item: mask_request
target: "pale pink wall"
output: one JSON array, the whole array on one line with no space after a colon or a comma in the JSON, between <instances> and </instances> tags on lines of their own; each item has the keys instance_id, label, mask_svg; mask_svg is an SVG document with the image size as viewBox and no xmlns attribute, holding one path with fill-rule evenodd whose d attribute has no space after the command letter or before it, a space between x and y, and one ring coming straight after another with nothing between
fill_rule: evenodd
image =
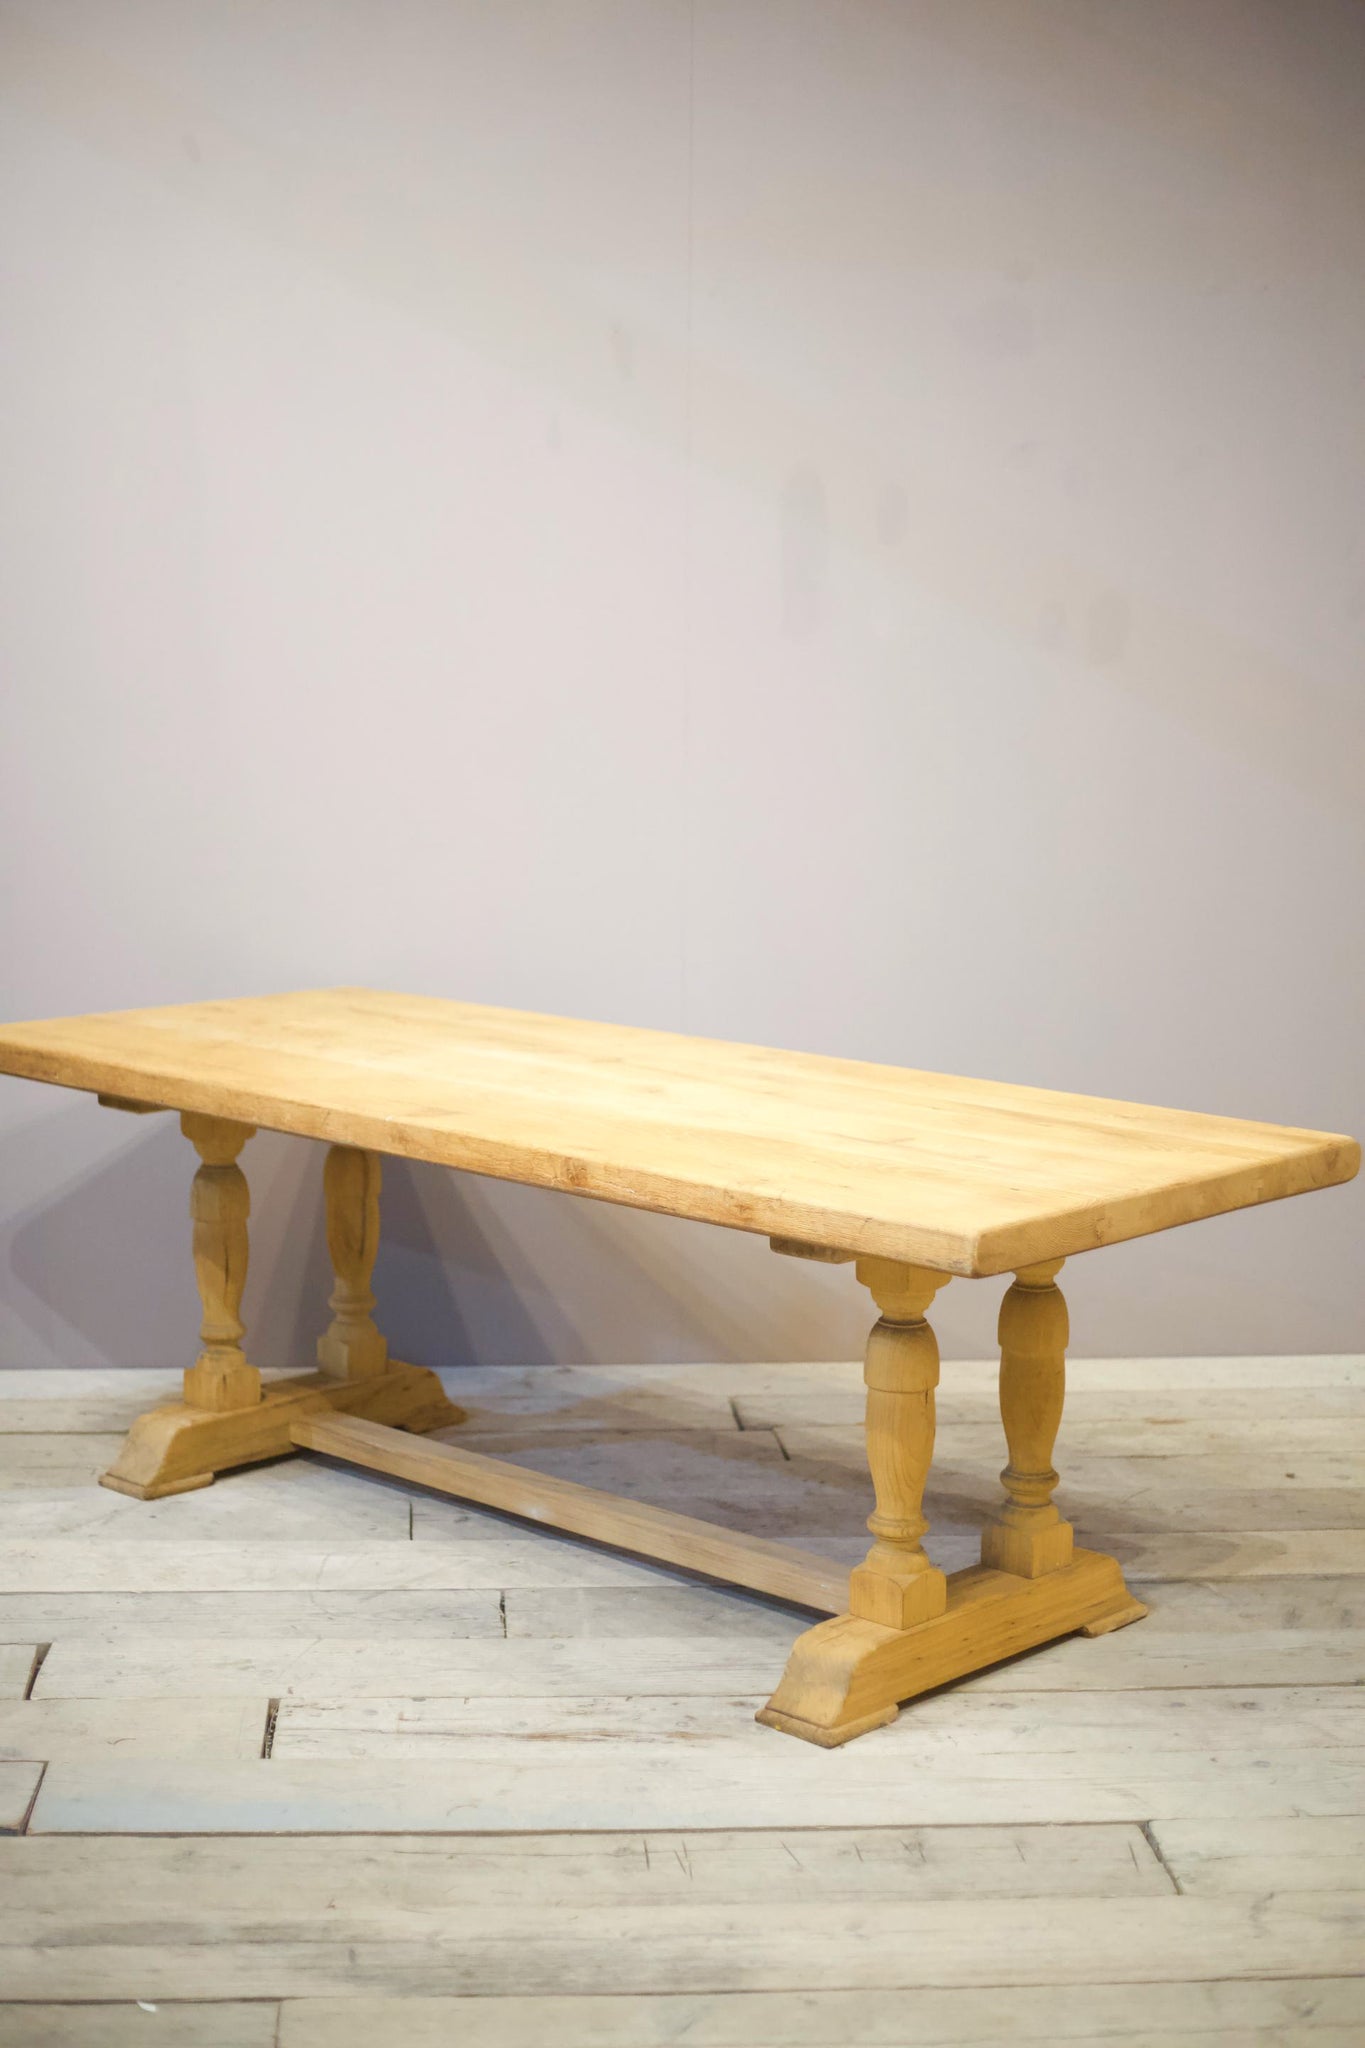
<instances>
[{"instance_id":1,"label":"pale pink wall","mask_svg":"<svg viewBox=\"0 0 1365 2048\"><path fill-rule=\"evenodd\" d=\"M0 0L3 797L0 1013L14 1017L359 980L1360 1131L1365 405L1365 12L1351 0L616 0L271 0ZM395 1166L379 1285L395 1340L421 1360L848 1355L865 1320L850 1277L772 1260L759 1240ZM195 1321L183 1222L188 1159L173 1131L8 1081L0 1087L0 1362L181 1362ZM1076 1348L1100 1353L1360 1349L1360 1188L1210 1224L1072 1266ZM317 1158L266 1137L250 1148L257 1214L249 1313L262 1362L304 1359L324 1281ZM984 1282L939 1297L945 1349L985 1352L1000 1289Z\"/></svg>"}]
</instances>

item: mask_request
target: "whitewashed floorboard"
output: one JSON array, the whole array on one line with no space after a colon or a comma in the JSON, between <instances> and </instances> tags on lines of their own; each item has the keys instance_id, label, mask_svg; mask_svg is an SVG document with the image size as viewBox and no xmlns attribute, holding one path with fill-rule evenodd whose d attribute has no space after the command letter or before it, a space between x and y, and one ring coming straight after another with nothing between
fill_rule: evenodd
<instances>
[{"instance_id":1,"label":"whitewashed floorboard","mask_svg":"<svg viewBox=\"0 0 1365 2048\"><path fill-rule=\"evenodd\" d=\"M149 1502L138 1501L85 1479L80 1483L4 1490L0 1526L7 1540L49 1539L65 1536L101 1543L109 1538L147 1542L288 1540L320 1544L410 1539L412 1521L412 1491L389 1481L300 1456L223 1475L210 1487ZM450 1504L449 1530L465 1540L485 1529L505 1539L507 1523Z\"/></svg>"},{"instance_id":2,"label":"whitewashed floorboard","mask_svg":"<svg viewBox=\"0 0 1365 2048\"><path fill-rule=\"evenodd\" d=\"M1269 1534L1254 1532L1116 1532L1106 1539L1106 1546L1117 1557L1130 1581L1203 1579L1211 1581L1260 1577L1365 1576L1365 1530L1338 1530L1287 1530Z\"/></svg>"},{"instance_id":3,"label":"whitewashed floorboard","mask_svg":"<svg viewBox=\"0 0 1365 2048\"><path fill-rule=\"evenodd\" d=\"M1062 1469L1069 1469L1081 1460L1118 1455L1136 1459L1229 1456L1279 1459L1285 1451L1307 1456L1360 1456L1365 1450L1365 1412L1333 1416L1294 1414L1270 1418L1192 1417L1173 1412L1145 1418L1065 1417L1056 1446ZM998 1419L964 1420L949 1413L938 1421L935 1453L957 1463L985 1463L988 1472L1004 1441ZM861 1417L850 1425L861 1431Z\"/></svg>"},{"instance_id":4,"label":"whitewashed floorboard","mask_svg":"<svg viewBox=\"0 0 1365 2048\"><path fill-rule=\"evenodd\" d=\"M5 1928L12 1943L42 1943L77 1915L86 1934L135 1938L189 1910L228 1937L244 1939L260 1928L260 1888L269 1891L278 1925L296 1934L311 1924L339 1924L345 1934L401 1933L405 1916L500 1902L510 1906L652 1904L689 1899L749 1906L775 1899L816 1903L825 1896L899 1900L1172 1895L1173 1883L1138 1826L1077 1826L740 1830L429 1836L111 1837L96 1862L76 1838L36 1836L0 1847L0 1884L6 1903Z\"/></svg>"},{"instance_id":5,"label":"whitewashed floorboard","mask_svg":"<svg viewBox=\"0 0 1365 2048\"><path fill-rule=\"evenodd\" d=\"M278 2048L372 2048L391 2039L411 2048L572 2048L855 2048L1006 2048L1006 2044L1068 2042L1088 2048L1337 2048L1359 2048L1365 1999L1358 1979L1296 1979L1144 1985L1138 1997L1129 1985L1011 1986L1002 1990L930 1989L860 1992L703 1993L570 1998L289 2000L282 2005Z\"/></svg>"},{"instance_id":6,"label":"whitewashed floorboard","mask_svg":"<svg viewBox=\"0 0 1365 2048\"><path fill-rule=\"evenodd\" d=\"M438 1638L501 1637L504 1632L497 1590L442 1591L372 1590L63 1594L0 1594L0 1637L68 1644L83 1640L165 1636L176 1641L257 1636L300 1637Z\"/></svg>"},{"instance_id":7,"label":"whitewashed floorboard","mask_svg":"<svg viewBox=\"0 0 1365 2048\"><path fill-rule=\"evenodd\" d=\"M12 1595L48 1594L350 1592L439 1592L485 1589L648 1585L676 1577L663 1567L529 1528L507 1530L505 1538L464 1543L454 1538L428 1543L381 1541L366 1544L194 1541L182 1545L114 1539L95 1545L79 1537L0 1542L0 1585Z\"/></svg>"},{"instance_id":8,"label":"whitewashed floorboard","mask_svg":"<svg viewBox=\"0 0 1365 2048\"><path fill-rule=\"evenodd\" d=\"M924 1750L913 1740L838 1753L791 1754L746 1718L730 1737L695 1744L671 1738L601 1746L566 1737L446 1737L433 1757L365 1762L275 1758L265 1763L81 1759L50 1765L29 1824L33 1833L445 1832L704 1827L1006 1825L1144 1820L1172 1813L1193 1818L1351 1814L1365 1808L1365 1749L1167 1751L1145 1758L1129 1748L1042 1753Z\"/></svg>"},{"instance_id":9,"label":"whitewashed floorboard","mask_svg":"<svg viewBox=\"0 0 1365 2048\"><path fill-rule=\"evenodd\" d=\"M111 1464L123 1439L121 1433L60 1434L33 1432L26 1434L0 1434L0 1494L11 1490L75 1487L97 1482L99 1473Z\"/></svg>"},{"instance_id":10,"label":"whitewashed floorboard","mask_svg":"<svg viewBox=\"0 0 1365 2048\"><path fill-rule=\"evenodd\" d=\"M412 1541L320 1542L229 1540L229 1534L174 1543L114 1535L97 1543L71 1535L0 1542L0 1586L12 1593L354 1591L641 1587L688 1582L682 1573L590 1543L557 1537L538 1527L501 1520L481 1523L476 1541L459 1527ZM1131 1582L1365 1577L1365 1530L1213 1534L1119 1535L1107 1540ZM853 1562L866 1548L866 1534L821 1539L821 1552ZM955 1564L975 1560L980 1531L970 1526L955 1531ZM943 1556L942 1528L935 1532L934 1547Z\"/></svg>"},{"instance_id":11,"label":"whitewashed floorboard","mask_svg":"<svg viewBox=\"0 0 1365 2048\"><path fill-rule=\"evenodd\" d=\"M1269 1893L1283 1890L1365 1889L1365 1817L1360 1815L1262 1820L1238 1817L1219 1821L1168 1819L1153 1824L1152 1833L1165 1862L1183 1892L1200 1894ZM1362 2018L1365 2022L1365 1987L1362 1983Z\"/></svg>"},{"instance_id":12,"label":"whitewashed floorboard","mask_svg":"<svg viewBox=\"0 0 1365 2048\"><path fill-rule=\"evenodd\" d=\"M1267 1899L1168 1897L1050 1900L901 1901L838 1900L783 1902L762 1913L678 1898L659 1906L539 1905L520 1913L499 1902L390 1917L372 1939L349 1925L339 1899L337 1933L321 1940L314 1925L295 1938L268 1925L277 1900L271 1895L249 1942L208 1939L195 1921L158 1930L137 1946L121 1943L12 1948L2 1959L10 1998L218 1998L362 1995L516 1995L865 1989L1173 1982L1227 1977L1344 1976L1356 1969L1365 1932L1365 1897L1305 1893Z\"/></svg>"},{"instance_id":13,"label":"whitewashed floorboard","mask_svg":"<svg viewBox=\"0 0 1365 2048\"><path fill-rule=\"evenodd\" d=\"M165 2000L155 2004L129 1999L115 2005L56 2004L0 2006L0 2048L278 2048L279 2010L277 2002L191 2004ZM402 2039L402 2028L396 2012L388 2017L389 2039ZM337 2048L342 2040L337 2029Z\"/></svg>"},{"instance_id":14,"label":"whitewashed floorboard","mask_svg":"<svg viewBox=\"0 0 1365 2048\"><path fill-rule=\"evenodd\" d=\"M260 1758L265 1731L268 1700L195 1698L190 1699L90 1700L30 1700L0 1705L0 1757L66 1761L103 1755L115 1758Z\"/></svg>"},{"instance_id":15,"label":"whitewashed floorboard","mask_svg":"<svg viewBox=\"0 0 1365 2048\"><path fill-rule=\"evenodd\" d=\"M149 1408L182 1399L183 1372L152 1368L0 1369L0 1434L40 1432L76 1435L125 1431L136 1417ZM283 1376L278 1370L264 1369L262 1377L267 1384Z\"/></svg>"},{"instance_id":16,"label":"whitewashed floorboard","mask_svg":"<svg viewBox=\"0 0 1365 2048\"><path fill-rule=\"evenodd\" d=\"M199 1540L176 1544L111 1537L96 1544L77 1536L0 1541L0 1586L12 1593L222 1592L509 1589L677 1584L684 1576L664 1566L510 1521L476 1541L462 1540L458 1531L409 1543L389 1540L360 1543ZM1123 1536L1111 1544L1131 1582L1267 1578L1340 1578L1365 1576L1365 1531L1310 1531L1261 1536L1244 1532L1226 1535ZM861 1555L866 1536L821 1545L831 1555ZM963 1548L973 1556L978 1532L966 1531Z\"/></svg>"},{"instance_id":17,"label":"whitewashed floorboard","mask_svg":"<svg viewBox=\"0 0 1365 2048\"><path fill-rule=\"evenodd\" d=\"M977 1754L1068 1755L1130 1753L1146 1760L1171 1751L1222 1752L1253 1749L1260 1753L1365 1747L1365 1688L1329 1687L1306 1689L1286 1687L1244 1691L1197 1690L1033 1695L948 1691L912 1704L880 1739L936 1768L940 1756L956 1772ZM277 1759L306 1757L374 1759L440 1757L443 1744L472 1736L531 1739L558 1736L591 1743L730 1743L762 1698L680 1696L509 1700L447 1699L285 1699L280 1704L272 1753Z\"/></svg>"},{"instance_id":18,"label":"whitewashed floorboard","mask_svg":"<svg viewBox=\"0 0 1365 2048\"><path fill-rule=\"evenodd\" d=\"M1114 1637L1056 1644L908 1708L892 1729L827 1755L752 1724L805 1617L788 1609L308 1456L230 1475L199 1493L142 1505L90 1485L134 1413L178 1392L179 1374L0 1374L0 1632L22 1639L0 1650L0 1767L45 1775L29 1829L0 1846L0 1996L98 2005L0 2005L0 2026L55 2024L61 2046L181 2039L129 2001L161 1998L190 2047L260 2048L280 1997L281 2048L458 2039L465 2048L621 2048L685 2039L715 2048L875 2048L1023 2039L1119 2040L1223 2048L1344 2048L1365 2037L1360 1961L1365 1522L1357 1476L1365 1424L1365 1360L1072 1361L1060 1493L1082 1539L1115 1549L1154 1613ZM858 1366L488 1369L445 1376L474 1425L453 1438L577 1479L850 1560L862 1552L868 1506ZM950 1569L974 1559L981 1513L998 1499L995 1360L945 1364L929 1548ZM32 1702L20 1703L36 1643L49 1643ZM268 1701L279 1701L270 1762L258 1760ZM491 1624L487 1635L455 1635L461 1613Z\"/></svg>"},{"instance_id":19,"label":"whitewashed floorboard","mask_svg":"<svg viewBox=\"0 0 1365 2048\"><path fill-rule=\"evenodd\" d=\"M775 1643L785 1651L806 1624L826 1617L725 1588L672 1581L647 1586L538 1589L509 1589L504 1596L507 1636L521 1638L607 1637L632 1638L728 1636Z\"/></svg>"},{"instance_id":20,"label":"whitewashed floorboard","mask_svg":"<svg viewBox=\"0 0 1365 2048\"><path fill-rule=\"evenodd\" d=\"M777 1631L771 1640L740 1635L705 1638L662 1634L647 1638L595 1636L488 1639L198 1639L192 1663L171 1638L74 1639L54 1643L35 1685L39 1697L176 1697L201 1693L325 1697L601 1695L605 1693L766 1695L774 1689L785 1662L786 1636ZM1161 1629L1155 1613L1147 1622L1096 1641L1073 1637L962 1682L964 1687L1022 1693L1365 1683L1365 1631L1243 1628L1209 1636L1192 1629Z\"/></svg>"},{"instance_id":21,"label":"whitewashed floorboard","mask_svg":"<svg viewBox=\"0 0 1365 2048\"><path fill-rule=\"evenodd\" d=\"M32 1643L0 1643L0 1700L22 1700L32 1674L36 1653L36 1645Z\"/></svg>"},{"instance_id":22,"label":"whitewashed floorboard","mask_svg":"<svg viewBox=\"0 0 1365 2048\"><path fill-rule=\"evenodd\" d=\"M34 1686L36 1697L109 1698L254 1695L326 1697L450 1696L531 1697L563 1695L720 1693L741 1696L772 1692L785 1661L779 1644L748 1644L742 1639L625 1641L578 1639L407 1641L401 1639L232 1641L208 1638L197 1641L191 1661L173 1641L153 1638L55 1643Z\"/></svg>"},{"instance_id":23,"label":"whitewashed floorboard","mask_svg":"<svg viewBox=\"0 0 1365 2048\"><path fill-rule=\"evenodd\" d=\"M0 1759L0 1834L17 1832L24 1824L43 1773L42 1761Z\"/></svg>"},{"instance_id":24,"label":"whitewashed floorboard","mask_svg":"<svg viewBox=\"0 0 1365 2048\"><path fill-rule=\"evenodd\" d=\"M793 1609L732 1589L662 1581L643 1586L546 1590L508 1589L505 1604L508 1636L618 1636L715 1635L749 1627L791 1640ZM1345 1579L1148 1583L1142 1590L1152 1609L1143 1640L1155 1633L1241 1631L1247 1629L1365 1631L1365 1581Z\"/></svg>"}]
</instances>

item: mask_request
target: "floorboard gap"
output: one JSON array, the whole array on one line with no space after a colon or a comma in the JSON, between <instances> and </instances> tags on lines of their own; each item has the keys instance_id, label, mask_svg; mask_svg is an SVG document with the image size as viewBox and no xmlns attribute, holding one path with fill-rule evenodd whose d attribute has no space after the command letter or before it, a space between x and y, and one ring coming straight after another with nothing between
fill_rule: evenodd
<instances>
[{"instance_id":1,"label":"floorboard gap","mask_svg":"<svg viewBox=\"0 0 1365 2048\"><path fill-rule=\"evenodd\" d=\"M1170 1881L1176 1895L1184 1896L1182 1887L1176 1874L1165 1858L1151 1821L1141 1821L1138 1825L1153 1854Z\"/></svg>"},{"instance_id":2,"label":"floorboard gap","mask_svg":"<svg viewBox=\"0 0 1365 2048\"><path fill-rule=\"evenodd\" d=\"M28 1677L23 1695L25 1701L32 1699L35 1685L44 1663L53 1645L49 1643L41 1643L36 1646L33 1663Z\"/></svg>"}]
</instances>

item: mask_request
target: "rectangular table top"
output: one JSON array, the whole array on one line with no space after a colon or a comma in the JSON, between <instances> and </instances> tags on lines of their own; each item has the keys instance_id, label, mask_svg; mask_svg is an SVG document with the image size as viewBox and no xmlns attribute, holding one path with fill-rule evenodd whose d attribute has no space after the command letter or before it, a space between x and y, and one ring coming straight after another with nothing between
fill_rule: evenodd
<instances>
[{"instance_id":1,"label":"rectangular table top","mask_svg":"<svg viewBox=\"0 0 1365 2048\"><path fill-rule=\"evenodd\" d=\"M992 1274L1352 1178L1361 1148L1342 1136L847 1060L363 989L333 989L51 1020L0 1028L0 1072L226 1118L822 1246L876 1254L966 1275Z\"/></svg>"}]
</instances>

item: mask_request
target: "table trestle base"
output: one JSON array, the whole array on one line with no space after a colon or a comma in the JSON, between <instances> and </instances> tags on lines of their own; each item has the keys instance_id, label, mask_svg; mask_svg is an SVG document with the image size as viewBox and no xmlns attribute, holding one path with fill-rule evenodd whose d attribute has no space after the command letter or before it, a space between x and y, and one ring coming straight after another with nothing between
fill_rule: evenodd
<instances>
[{"instance_id":1,"label":"table trestle base","mask_svg":"<svg viewBox=\"0 0 1365 2048\"><path fill-rule=\"evenodd\" d=\"M462 1422L466 1412L448 1399L435 1372L393 1361L373 1318L374 1297L369 1286L379 1245L380 1158L371 1152L337 1143L330 1148L324 1167L326 1230L335 1283L330 1297L331 1321L316 1343L319 1370L267 1383L245 1354L241 1305L247 1274L250 1194L238 1157L253 1134L253 1126L220 1117L185 1111L180 1126L200 1157L190 1198L193 1256L202 1309L200 1352L184 1374L184 1399L138 1417L101 1484L144 1501L208 1486L217 1472L293 1453L292 1427L305 1414L338 1410L421 1432Z\"/></svg>"},{"instance_id":2,"label":"table trestle base","mask_svg":"<svg viewBox=\"0 0 1365 2048\"><path fill-rule=\"evenodd\" d=\"M763 1724L829 1748L894 1719L902 1702L1070 1633L1100 1634L1142 1618L1148 1610L1128 1592L1117 1561L1104 1554L1075 1549L1070 1564L1034 1579L978 1566L948 1575L946 1606L938 1616L902 1630L844 1614L815 1626L797 1640L776 1693L756 1717Z\"/></svg>"},{"instance_id":3,"label":"table trestle base","mask_svg":"<svg viewBox=\"0 0 1365 2048\"><path fill-rule=\"evenodd\" d=\"M322 1373L299 1374L264 1384L258 1400L224 1412L174 1402L138 1416L111 1467L99 1477L102 1485L144 1501L209 1485L215 1473L291 1454L296 1448L292 1429L306 1416L336 1412L358 1415L405 1430L422 1432L463 1422L466 1412L448 1399L435 1371L390 1361L382 1373L361 1380L338 1380Z\"/></svg>"}]
</instances>

